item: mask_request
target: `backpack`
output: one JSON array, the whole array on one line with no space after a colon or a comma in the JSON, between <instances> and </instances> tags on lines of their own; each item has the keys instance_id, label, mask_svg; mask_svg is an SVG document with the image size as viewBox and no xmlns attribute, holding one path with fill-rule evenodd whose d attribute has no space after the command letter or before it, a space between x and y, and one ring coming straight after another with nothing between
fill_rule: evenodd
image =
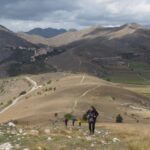
<instances>
[{"instance_id":1,"label":"backpack","mask_svg":"<svg viewBox=\"0 0 150 150\"><path fill-rule=\"evenodd\" d=\"M88 121L91 123L95 121L95 114L93 112L89 112L87 116Z\"/></svg>"}]
</instances>

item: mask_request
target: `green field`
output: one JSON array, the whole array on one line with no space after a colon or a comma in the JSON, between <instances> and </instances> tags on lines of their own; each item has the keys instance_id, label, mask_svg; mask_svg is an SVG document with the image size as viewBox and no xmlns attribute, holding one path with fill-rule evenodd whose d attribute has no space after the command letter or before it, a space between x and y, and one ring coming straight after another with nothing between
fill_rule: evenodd
<instances>
[{"instance_id":1,"label":"green field","mask_svg":"<svg viewBox=\"0 0 150 150\"><path fill-rule=\"evenodd\" d=\"M124 70L122 69L112 72L111 75L109 75L102 78L108 81L118 83L133 84L146 85L150 85L150 64L146 63L131 62L129 65L129 68Z\"/></svg>"},{"instance_id":2,"label":"green field","mask_svg":"<svg viewBox=\"0 0 150 150\"><path fill-rule=\"evenodd\" d=\"M130 68L137 71L150 71L150 64L146 63L138 62L132 62L130 63L129 64L129 68Z\"/></svg>"}]
</instances>

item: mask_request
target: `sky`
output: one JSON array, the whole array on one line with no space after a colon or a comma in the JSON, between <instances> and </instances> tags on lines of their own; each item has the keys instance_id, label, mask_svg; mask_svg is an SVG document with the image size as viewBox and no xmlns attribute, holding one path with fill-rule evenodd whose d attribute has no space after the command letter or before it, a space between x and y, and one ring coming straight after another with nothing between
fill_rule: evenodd
<instances>
[{"instance_id":1,"label":"sky","mask_svg":"<svg viewBox=\"0 0 150 150\"><path fill-rule=\"evenodd\" d=\"M45 28L49 27L56 28L67 28L65 29L75 28L79 29L91 26L116 26L128 23L137 22L135 23L146 24L144 25L150 24L150 0L0 0L0 24L14 31L26 31L36 27L40 27Z\"/></svg>"}]
</instances>

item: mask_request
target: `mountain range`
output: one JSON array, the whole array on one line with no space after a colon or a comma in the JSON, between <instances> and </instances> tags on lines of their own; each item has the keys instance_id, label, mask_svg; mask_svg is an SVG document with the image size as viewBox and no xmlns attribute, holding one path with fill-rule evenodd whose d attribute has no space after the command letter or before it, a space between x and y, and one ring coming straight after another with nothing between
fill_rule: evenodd
<instances>
[{"instance_id":1,"label":"mountain range","mask_svg":"<svg viewBox=\"0 0 150 150\"><path fill-rule=\"evenodd\" d=\"M68 31L51 38L45 38L41 36L37 35L32 35L25 33L14 33L6 28L1 26L0 30L1 52L2 55L0 69L8 75L12 75L12 64L17 63L15 69L17 69L15 74L30 73L38 73L43 72L56 71L81 72L85 72L96 76L105 77L113 74L117 72L133 74L133 68L130 67L130 64L135 63L143 63L149 66L150 48L150 30L140 25L135 23L127 24L118 27L93 27L78 31ZM15 51L19 52L16 56L26 58L26 61L22 62L22 59L18 61L18 58L14 57L11 59ZM7 70L5 67L5 64L7 66Z\"/></svg>"},{"instance_id":2,"label":"mountain range","mask_svg":"<svg viewBox=\"0 0 150 150\"><path fill-rule=\"evenodd\" d=\"M43 29L41 28L35 28L27 32L26 33L30 35L38 35L46 38L50 38L58 35L64 33L68 31L64 29L60 29L48 28Z\"/></svg>"}]
</instances>

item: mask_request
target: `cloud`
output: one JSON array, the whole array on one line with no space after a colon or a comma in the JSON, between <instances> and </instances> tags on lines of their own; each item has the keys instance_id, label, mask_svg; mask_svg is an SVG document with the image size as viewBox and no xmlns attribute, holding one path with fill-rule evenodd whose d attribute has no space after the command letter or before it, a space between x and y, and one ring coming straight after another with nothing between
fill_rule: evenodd
<instances>
[{"instance_id":1,"label":"cloud","mask_svg":"<svg viewBox=\"0 0 150 150\"><path fill-rule=\"evenodd\" d=\"M75 5L79 3L74 3L69 0L6 0L6 2L0 2L0 17L5 18L12 19L29 20L40 20L46 17L47 15L56 11L72 11L78 7Z\"/></svg>"},{"instance_id":2,"label":"cloud","mask_svg":"<svg viewBox=\"0 0 150 150\"><path fill-rule=\"evenodd\" d=\"M150 18L150 1L148 0L120 0L77 0L73 1L69 0L7 0L3 1L0 1L0 23L14 30L27 30L38 26L41 27L54 27L61 28L59 27L70 28L74 27L81 28L86 26L97 25L117 25L126 23L131 22L136 22L144 24L149 24Z\"/></svg>"},{"instance_id":3,"label":"cloud","mask_svg":"<svg viewBox=\"0 0 150 150\"><path fill-rule=\"evenodd\" d=\"M122 24L130 22L135 22L145 24L149 23L150 19L150 15L149 17L150 11L150 1L146 0L131 0L133 1L128 0L124 1L125 0L96 0L94 4L93 1L87 0L88 5L82 5L83 9L77 14L78 22L82 25L86 25L90 24L90 25L94 24L111 25L115 25Z\"/></svg>"}]
</instances>

